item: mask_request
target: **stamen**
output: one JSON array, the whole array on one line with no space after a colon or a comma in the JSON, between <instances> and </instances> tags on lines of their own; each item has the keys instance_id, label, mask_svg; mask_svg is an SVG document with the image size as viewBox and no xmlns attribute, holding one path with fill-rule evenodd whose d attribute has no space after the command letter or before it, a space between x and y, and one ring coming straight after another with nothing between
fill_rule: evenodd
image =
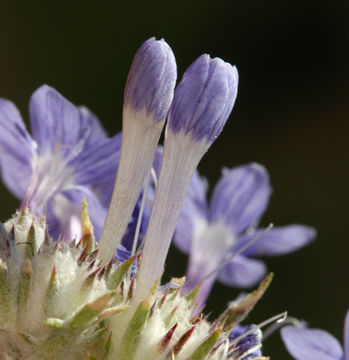
<instances>
[{"instance_id":1,"label":"stamen","mask_svg":"<svg viewBox=\"0 0 349 360\"><path fill-rule=\"evenodd\" d=\"M236 345L239 341L247 336L252 333L256 331L256 329L260 329L265 326L275 321L277 324L281 323L285 321L287 317L287 311L284 312L279 314L278 314L258 324L254 327L242 334L233 340L230 344L232 345Z\"/></svg>"},{"instance_id":2,"label":"stamen","mask_svg":"<svg viewBox=\"0 0 349 360\"><path fill-rule=\"evenodd\" d=\"M151 172L152 180L153 178L155 189L157 186L158 181L156 172L154 168L152 166Z\"/></svg>"},{"instance_id":3,"label":"stamen","mask_svg":"<svg viewBox=\"0 0 349 360\"><path fill-rule=\"evenodd\" d=\"M158 181L155 169L152 167L150 174L152 178L154 183L154 186L156 189ZM140 256L143 250L144 246L144 238L141 243L140 243L138 247L137 256ZM148 179L148 183L147 190L143 190L146 191L149 189L149 180L151 179ZM140 216L138 219L138 222L140 222L140 223L139 227L141 224L140 219L142 218ZM144 205L144 207L145 207L147 200L146 198ZM136 245L138 242L138 237L137 235L137 240ZM134 245L133 243L132 251L133 251ZM144 208L142 211L143 214L144 210ZM143 203L143 199L142 197L142 201ZM142 204L141 202L141 206L142 208ZM135 250L134 253L135 255ZM138 223L137 224L138 227ZM140 213L141 215L141 212Z\"/></svg>"},{"instance_id":4,"label":"stamen","mask_svg":"<svg viewBox=\"0 0 349 360\"><path fill-rule=\"evenodd\" d=\"M146 178L144 184L141 205L138 216L135 233L130 257L134 256L136 251L140 230L143 214L147 198L148 192L149 187L150 173L149 173ZM132 271L132 267L131 267L128 273L128 279L130 279Z\"/></svg>"},{"instance_id":5,"label":"stamen","mask_svg":"<svg viewBox=\"0 0 349 360\"><path fill-rule=\"evenodd\" d=\"M205 276L201 281L202 283L212 276L217 273L223 268L232 260L238 255L240 254L247 248L262 237L269 231L274 227L273 223L270 223L267 228L253 238L237 251L231 255L218 267Z\"/></svg>"},{"instance_id":6,"label":"stamen","mask_svg":"<svg viewBox=\"0 0 349 360\"><path fill-rule=\"evenodd\" d=\"M282 322L277 322L269 326L263 333L263 340L265 340L266 339L281 327L286 325L291 324L295 326L299 326L301 323L302 322L298 319L293 317L288 317Z\"/></svg>"},{"instance_id":7,"label":"stamen","mask_svg":"<svg viewBox=\"0 0 349 360\"><path fill-rule=\"evenodd\" d=\"M147 198L149 185L150 175L150 173L145 180L145 185L143 189L143 193L142 197L141 206L139 211L134 239L131 252L131 257L135 254L137 246L139 235L141 224L142 219L145 206Z\"/></svg>"}]
</instances>

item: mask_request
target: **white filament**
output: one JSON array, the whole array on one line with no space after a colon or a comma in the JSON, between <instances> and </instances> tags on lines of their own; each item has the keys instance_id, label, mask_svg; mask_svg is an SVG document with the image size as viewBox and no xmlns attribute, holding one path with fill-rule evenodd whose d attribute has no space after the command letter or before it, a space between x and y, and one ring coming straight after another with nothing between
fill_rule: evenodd
<instances>
[{"instance_id":1,"label":"white filament","mask_svg":"<svg viewBox=\"0 0 349 360\"><path fill-rule=\"evenodd\" d=\"M278 314L258 324L254 327L253 327L249 330L236 338L229 344L234 345L236 345L239 341L247 336L252 333L256 331L256 329L260 329L265 326L275 321L277 323L281 323L285 321L287 317L287 311L284 312L279 314Z\"/></svg>"},{"instance_id":2,"label":"white filament","mask_svg":"<svg viewBox=\"0 0 349 360\"><path fill-rule=\"evenodd\" d=\"M213 275L217 273L238 255L242 253L243 251L254 243L267 233L274 226L271 222L266 229L265 229L259 234L254 237L242 247L237 251L231 255L227 257L225 261L218 267L205 276L202 281L203 282L209 278Z\"/></svg>"},{"instance_id":3,"label":"white filament","mask_svg":"<svg viewBox=\"0 0 349 360\"><path fill-rule=\"evenodd\" d=\"M292 317L288 317L282 322L277 322L268 327L263 333L263 341L276 331L282 326L289 324L291 324L295 326L299 326L302 322L296 318Z\"/></svg>"}]
</instances>

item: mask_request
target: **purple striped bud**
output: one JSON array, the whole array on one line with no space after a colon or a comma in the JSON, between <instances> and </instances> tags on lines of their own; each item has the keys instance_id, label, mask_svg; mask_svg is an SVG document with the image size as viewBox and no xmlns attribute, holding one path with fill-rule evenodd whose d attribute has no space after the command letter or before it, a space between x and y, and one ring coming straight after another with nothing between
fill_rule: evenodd
<instances>
[{"instance_id":1,"label":"purple striped bud","mask_svg":"<svg viewBox=\"0 0 349 360\"><path fill-rule=\"evenodd\" d=\"M211 144L220 133L232 110L237 95L238 79L238 73L236 67L218 58L211 59L209 55L205 54L197 59L185 72L181 81L175 91L174 99L169 112L168 119L168 129L175 133L182 132L186 134L191 134L193 139L198 140L205 138Z\"/></svg>"},{"instance_id":2,"label":"purple striped bud","mask_svg":"<svg viewBox=\"0 0 349 360\"><path fill-rule=\"evenodd\" d=\"M164 144L164 148L161 168L151 214L144 242L143 258L138 275L138 284L135 296L138 302L150 289L156 280L160 278L182 204L192 176L200 160L219 134L229 116L235 101L237 90L238 76L236 68L218 58L212 59L207 55L202 55L189 67L175 91L174 99L169 112Z\"/></svg>"},{"instance_id":3,"label":"purple striped bud","mask_svg":"<svg viewBox=\"0 0 349 360\"><path fill-rule=\"evenodd\" d=\"M107 265L114 255L128 224L143 185L150 173L157 145L164 126L166 117L172 101L176 79L176 62L172 51L168 44L163 40L158 41L152 38L142 44L135 56L127 80L124 96L122 145L117 175L111 202L99 241L99 257L103 265Z\"/></svg>"},{"instance_id":4,"label":"purple striped bud","mask_svg":"<svg viewBox=\"0 0 349 360\"><path fill-rule=\"evenodd\" d=\"M177 74L175 58L171 49L167 43L163 40L157 40L153 37L144 42L137 52L135 56L128 76L124 94L124 105L130 107L134 112L138 112L144 109L147 115L153 117L156 122L164 120L172 101L174 88Z\"/></svg>"}]
</instances>

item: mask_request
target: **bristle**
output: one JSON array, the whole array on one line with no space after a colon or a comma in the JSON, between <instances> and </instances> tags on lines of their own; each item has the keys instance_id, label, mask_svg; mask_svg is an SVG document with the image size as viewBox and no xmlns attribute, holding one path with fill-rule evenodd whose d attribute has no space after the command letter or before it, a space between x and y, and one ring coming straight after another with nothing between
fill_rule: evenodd
<instances>
[{"instance_id":1,"label":"bristle","mask_svg":"<svg viewBox=\"0 0 349 360\"><path fill-rule=\"evenodd\" d=\"M106 267L104 267L99 271L98 275L98 279L101 280L103 277L106 271Z\"/></svg>"},{"instance_id":2,"label":"bristle","mask_svg":"<svg viewBox=\"0 0 349 360\"><path fill-rule=\"evenodd\" d=\"M120 285L121 296L123 299L124 295L124 281L122 281Z\"/></svg>"},{"instance_id":3,"label":"bristle","mask_svg":"<svg viewBox=\"0 0 349 360\"><path fill-rule=\"evenodd\" d=\"M104 348L104 352L102 360L108 359L107 358L110 351L111 346L112 332L110 332L110 333L105 344Z\"/></svg>"},{"instance_id":4,"label":"bristle","mask_svg":"<svg viewBox=\"0 0 349 360\"><path fill-rule=\"evenodd\" d=\"M128 291L127 297L127 301L130 301L133 297L134 287L135 283L135 279L133 278L132 278Z\"/></svg>"},{"instance_id":5,"label":"bristle","mask_svg":"<svg viewBox=\"0 0 349 360\"><path fill-rule=\"evenodd\" d=\"M156 298L150 310L149 317L149 319L152 315L157 304L158 300L158 298Z\"/></svg>"},{"instance_id":6,"label":"bristle","mask_svg":"<svg viewBox=\"0 0 349 360\"><path fill-rule=\"evenodd\" d=\"M31 260L27 258L24 263L23 265L20 282L19 294L18 301L19 317L20 317L26 312L27 308L27 302L30 289L32 274L32 265Z\"/></svg>"},{"instance_id":7,"label":"bristle","mask_svg":"<svg viewBox=\"0 0 349 360\"><path fill-rule=\"evenodd\" d=\"M159 345L159 352L163 352L167 347L168 346L173 334L176 329L178 325L178 323L176 323L164 336L161 341Z\"/></svg>"},{"instance_id":8,"label":"bristle","mask_svg":"<svg viewBox=\"0 0 349 360\"><path fill-rule=\"evenodd\" d=\"M94 267L96 260L93 260L90 264L88 268L86 269L88 270L92 270Z\"/></svg>"},{"instance_id":9,"label":"bristle","mask_svg":"<svg viewBox=\"0 0 349 360\"><path fill-rule=\"evenodd\" d=\"M90 243L89 245L89 243L87 244L86 245L81 253L80 257L78 258L77 263L81 266L86 259L89 254Z\"/></svg>"},{"instance_id":10,"label":"bristle","mask_svg":"<svg viewBox=\"0 0 349 360\"><path fill-rule=\"evenodd\" d=\"M186 359L188 360L202 360L206 359L207 356L218 340L222 330L221 328L218 328L215 332L208 337L194 352L191 356Z\"/></svg>"},{"instance_id":11,"label":"bristle","mask_svg":"<svg viewBox=\"0 0 349 360\"><path fill-rule=\"evenodd\" d=\"M164 303L167 297L168 293L168 289L166 289L162 297L159 302L158 308L160 309Z\"/></svg>"},{"instance_id":12,"label":"bristle","mask_svg":"<svg viewBox=\"0 0 349 360\"><path fill-rule=\"evenodd\" d=\"M194 331L196 326L194 324L189 330L184 333L173 347L171 353L172 353L176 356L181 350L185 344L191 336ZM169 355L172 355L170 354L169 353L166 359L170 359Z\"/></svg>"},{"instance_id":13,"label":"bristle","mask_svg":"<svg viewBox=\"0 0 349 360\"><path fill-rule=\"evenodd\" d=\"M175 306L171 311L165 321L165 323L168 327L169 326L174 316L178 309L178 306Z\"/></svg>"}]
</instances>

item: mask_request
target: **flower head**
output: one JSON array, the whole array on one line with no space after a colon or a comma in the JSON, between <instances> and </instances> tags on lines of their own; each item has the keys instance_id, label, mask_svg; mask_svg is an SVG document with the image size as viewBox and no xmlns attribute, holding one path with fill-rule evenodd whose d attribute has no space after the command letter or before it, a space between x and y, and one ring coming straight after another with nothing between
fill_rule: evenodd
<instances>
[{"instance_id":1,"label":"flower head","mask_svg":"<svg viewBox=\"0 0 349 360\"><path fill-rule=\"evenodd\" d=\"M273 228L263 234L263 229L255 230L268 204L271 191L268 173L264 167L253 163L234 168L230 170L224 170L223 175L214 189L210 205L207 204L206 195L207 187L205 182L196 172L192 180L177 224L174 242L183 251L189 254L189 261L187 273L187 285L188 291L201 282L207 275L212 274L202 285L200 290L202 303L205 301L216 278L228 286L247 287L256 284L266 274L266 268L263 262L254 258L260 256L272 256L284 254L295 250L309 243L315 236L314 229L301 225L292 225ZM218 273L214 270L256 236L258 240L226 264Z\"/></svg>"},{"instance_id":2,"label":"flower head","mask_svg":"<svg viewBox=\"0 0 349 360\"><path fill-rule=\"evenodd\" d=\"M232 249L231 239L241 234L260 217L266 206L270 191L267 178L258 166L230 171L216 188L210 211L201 205L205 200L204 187L195 173L199 161L219 134L230 114L236 97L238 78L236 68L220 59L202 55L188 68L173 95L176 76L176 65L172 51L166 43L152 38L144 43L136 54L127 80L123 113L123 131L120 159L112 197L99 241L95 248L93 228L84 202L80 224L65 202L77 205L84 193L89 203L92 222L99 233L98 223L104 216L113 177L111 173L119 156L120 138L107 139L90 113L75 107L52 89L43 86L34 94L30 105L33 139L28 135L14 106L5 100L0 105L0 125L8 137L0 138L0 144L5 151L0 155L5 180L18 196L25 197L22 209L0 229L0 307L6 310L0 313L0 347L4 358L48 359L187 360L266 360L261 353L261 328L269 321L246 327L240 325L269 286L273 274L266 276L257 289L233 302L213 323L196 311L203 299L199 285L188 291L188 282L174 277L168 284L160 285L166 257L183 201L193 175L197 186L189 189L195 201L184 209L191 209L188 224L195 219L208 226L203 243L208 249L210 235L217 237L219 244L207 259L208 268L216 265L222 253ZM168 114L161 168L149 220L145 217L146 232L142 251L134 255L130 251L131 242L136 241L143 210L146 206L147 190L152 166L157 167L156 148ZM63 241L60 236L54 241L48 234L45 219L36 217L46 208L50 222L59 224L63 231L71 236L72 223L77 222L76 241ZM15 186L16 171L29 177ZM15 139L16 135L23 146L17 150ZM15 165L14 170L8 169L12 159Z\"/></svg>"},{"instance_id":3,"label":"flower head","mask_svg":"<svg viewBox=\"0 0 349 360\"><path fill-rule=\"evenodd\" d=\"M184 279L174 279L166 286L158 286L158 281L140 303L135 302L134 291L138 280L127 276L134 258L129 259L121 264L114 260L104 268L98 261L86 207L82 208L82 236L77 243L69 243L62 240L54 241L47 233L45 218L37 218L26 206L4 225L0 224L0 308L0 339L1 355L4 359L55 360L71 359L76 360L91 358L109 360L159 360L168 359L237 360L258 359L261 354L261 334L259 329L236 326L252 308L248 305L259 299L254 293L250 294L248 300L234 304L212 324L204 316L194 316L196 291L186 296L182 290ZM267 284L262 284L257 292L264 291Z\"/></svg>"},{"instance_id":4,"label":"flower head","mask_svg":"<svg viewBox=\"0 0 349 360\"><path fill-rule=\"evenodd\" d=\"M0 99L0 158L3 180L9 189L38 215L46 214L51 234L56 237L61 233L68 239L79 235L80 228L79 224L81 200L85 197L91 206L90 214L95 230L97 237L102 228L114 181L122 136L118 135L111 139L107 137L97 118L86 107L76 107L56 91L48 86L41 86L31 97L29 107L32 136L30 136L16 107L8 100Z\"/></svg>"}]
</instances>

